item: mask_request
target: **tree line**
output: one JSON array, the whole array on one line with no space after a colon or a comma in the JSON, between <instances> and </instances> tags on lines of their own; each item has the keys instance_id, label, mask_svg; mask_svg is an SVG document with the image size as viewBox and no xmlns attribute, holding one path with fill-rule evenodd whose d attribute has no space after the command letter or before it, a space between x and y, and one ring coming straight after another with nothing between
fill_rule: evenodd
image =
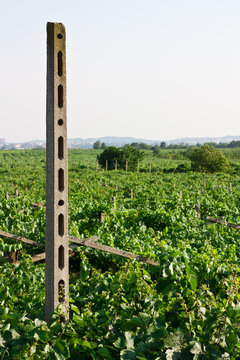
<instances>
[{"instance_id":1,"label":"tree line","mask_svg":"<svg viewBox=\"0 0 240 360\"><path fill-rule=\"evenodd\" d=\"M185 164L179 164L179 172L184 172L190 170L200 172L207 172L211 173L220 172L227 172L232 171L226 158L226 157L221 150L217 149L207 143L199 147L193 147L187 151L185 151L185 157L191 161L191 169L186 168ZM139 163L144 157L144 152L129 145L125 145L124 147L120 148L112 146L108 147L99 155L97 155L97 160L99 164L102 168L107 170L122 169L127 169L131 171L136 171Z\"/></svg>"},{"instance_id":2,"label":"tree line","mask_svg":"<svg viewBox=\"0 0 240 360\"><path fill-rule=\"evenodd\" d=\"M193 148L197 147L198 148L202 146L202 144L198 143L195 145L191 145L183 143L177 144L167 144L166 142L162 141L159 145L155 145L144 143L140 143L134 142L127 145L136 149L143 150L156 150L157 148L162 149L186 149ZM216 148L235 148L240 147L240 140L234 140L228 143L221 143L223 142L217 143L213 142L209 142L203 143ZM105 143L101 143L98 139L93 145L93 149L104 149L107 147Z\"/></svg>"}]
</instances>

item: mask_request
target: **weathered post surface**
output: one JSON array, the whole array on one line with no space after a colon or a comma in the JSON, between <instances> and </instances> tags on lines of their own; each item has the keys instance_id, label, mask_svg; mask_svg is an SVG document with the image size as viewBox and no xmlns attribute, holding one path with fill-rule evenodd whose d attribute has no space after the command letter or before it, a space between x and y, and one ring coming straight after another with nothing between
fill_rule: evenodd
<instances>
[{"instance_id":1,"label":"weathered post surface","mask_svg":"<svg viewBox=\"0 0 240 360\"><path fill-rule=\"evenodd\" d=\"M67 148L66 86L66 38L64 25L60 23L47 23L47 106L46 119L47 141L47 161L46 184L46 284L45 307L45 320L49 321L52 313L61 302L64 313L64 319L67 319L69 315L69 302L68 298L69 286L68 239L68 171Z\"/></svg>"}]
</instances>

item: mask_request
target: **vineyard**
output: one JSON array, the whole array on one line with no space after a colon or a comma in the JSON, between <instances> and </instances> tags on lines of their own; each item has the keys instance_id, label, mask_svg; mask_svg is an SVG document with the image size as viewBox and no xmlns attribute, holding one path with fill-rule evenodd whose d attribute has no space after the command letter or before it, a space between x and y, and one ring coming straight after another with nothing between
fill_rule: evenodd
<instances>
[{"instance_id":1,"label":"vineyard","mask_svg":"<svg viewBox=\"0 0 240 360\"><path fill-rule=\"evenodd\" d=\"M78 359L169 360L240 359L240 231L223 223L210 223L207 216L234 224L240 224L240 178L237 172L225 174L203 174L190 171L179 173L168 171L182 164L189 167L189 161L183 158L180 152L170 153L164 158L154 158L149 151L141 163L139 172L116 170L110 171L96 170L96 156L101 150L69 150L69 235L82 239L97 236L98 243L146 257L160 264L155 266L81 246L71 250L69 254L70 268L70 322L61 322L61 305L55 312L49 325L44 320L45 282L45 261L33 263L33 257L44 250L45 238L45 177L46 167L44 150L27 150L23 151L0 151L0 230L27 238L43 245L43 249L4 237L0 237L0 293L0 359ZM9 255L16 251L18 259L16 264L9 262ZM234 159L236 168L239 163ZM151 172L149 166L151 160Z\"/></svg>"}]
</instances>

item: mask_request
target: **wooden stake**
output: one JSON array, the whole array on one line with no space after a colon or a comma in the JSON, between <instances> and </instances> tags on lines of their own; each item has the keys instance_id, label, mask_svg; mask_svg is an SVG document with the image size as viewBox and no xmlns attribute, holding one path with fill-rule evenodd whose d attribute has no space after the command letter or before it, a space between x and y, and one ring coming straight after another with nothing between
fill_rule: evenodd
<instances>
[{"instance_id":1,"label":"wooden stake","mask_svg":"<svg viewBox=\"0 0 240 360\"><path fill-rule=\"evenodd\" d=\"M102 212L100 212L100 222L104 222L105 218L105 214Z\"/></svg>"},{"instance_id":2,"label":"wooden stake","mask_svg":"<svg viewBox=\"0 0 240 360\"><path fill-rule=\"evenodd\" d=\"M149 264L156 266L159 266L159 262L155 261L151 259L122 250L114 248L101 244L97 243L95 239L91 240L91 237L88 241L88 239L80 239L70 236L69 237L69 241L71 241L77 244L90 247L106 252L111 253L115 255L119 255L119 256L128 258L132 259ZM71 243L70 247L72 248L76 248L77 246Z\"/></svg>"},{"instance_id":3,"label":"wooden stake","mask_svg":"<svg viewBox=\"0 0 240 360\"><path fill-rule=\"evenodd\" d=\"M197 206L197 217L199 220L201 216L200 209L200 203L198 203Z\"/></svg>"},{"instance_id":4,"label":"wooden stake","mask_svg":"<svg viewBox=\"0 0 240 360\"><path fill-rule=\"evenodd\" d=\"M116 197L113 197L113 210L116 211Z\"/></svg>"}]
</instances>

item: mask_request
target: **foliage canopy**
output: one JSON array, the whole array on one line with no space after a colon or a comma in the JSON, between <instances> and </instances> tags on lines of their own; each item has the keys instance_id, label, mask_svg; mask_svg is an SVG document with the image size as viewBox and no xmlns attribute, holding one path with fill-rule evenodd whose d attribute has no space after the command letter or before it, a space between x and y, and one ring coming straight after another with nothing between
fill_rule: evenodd
<instances>
[{"instance_id":1,"label":"foliage canopy","mask_svg":"<svg viewBox=\"0 0 240 360\"><path fill-rule=\"evenodd\" d=\"M181 174L143 172L139 173L119 171L105 172L95 170L96 150L69 150L69 235L84 238L97 235L101 243L159 261L159 266L155 267L125 259L82 246L70 252L70 318L68 323L61 322L61 306L53 315L52 322L48 325L43 321L45 290L44 264L32 263L30 256L39 253L39 249L2 237L0 241L0 251L2 255L0 270L0 359L9 360L27 359L36 360L63 359L128 360L173 360L240 359L240 322L239 297L240 275L240 232L221 224L213 226L206 222L206 216L223 217L231 223L239 223L240 174L205 174L205 190L202 194L203 178L201 173L185 172ZM45 150L0 151L1 202L0 213L1 230L32 239L44 245L45 237L45 209L30 206L32 202L45 204ZM17 265L9 264L4 257L8 252L21 250L22 257ZM156 159L161 166L176 167L191 162L167 159ZM196 204L201 201L201 219L196 217ZM150 150L146 155L146 165L141 164L141 169L148 165ZM99 212L105 213L104 223L99 220ZM113 208L112 196L116 196L116 209ZM20 196L15 194L17 188Z\"/></svg>"},{"instance_id":2,"label":"foliage canopy","mask_svg":"<svg viewBox=\"0 0 240 360\"><path fill-rule=\"evenodd\" d=\"M196 148L192 149L189 154L189 157L191 161L191 164L192 170L200 172L207 172L211 173L228 171L229 169L229 165L227 160L224 154L219 150L208 144L204 144L203 146Z\"/></svg>"},{"instance_id":3,"label":"foliage canopy","mask_svg":"<svg viewBox=\"0 0 240 360\"><path fill-rule=\"evenodd\" d=\"M120 169L126 169L126 160L127 162L128 170L133 171L137 169L137 162L143 159L144 155L143 152L130 146L125 146L122 148L117 148L113 146L109 146L111 147L106 148L101 154L97 156L97 160L99 164L102 168L106 168L106 159L108 162L108 170L112 170L115 169L115 163L117 160L117 168Z\"/></svg>"}]
</instances>

